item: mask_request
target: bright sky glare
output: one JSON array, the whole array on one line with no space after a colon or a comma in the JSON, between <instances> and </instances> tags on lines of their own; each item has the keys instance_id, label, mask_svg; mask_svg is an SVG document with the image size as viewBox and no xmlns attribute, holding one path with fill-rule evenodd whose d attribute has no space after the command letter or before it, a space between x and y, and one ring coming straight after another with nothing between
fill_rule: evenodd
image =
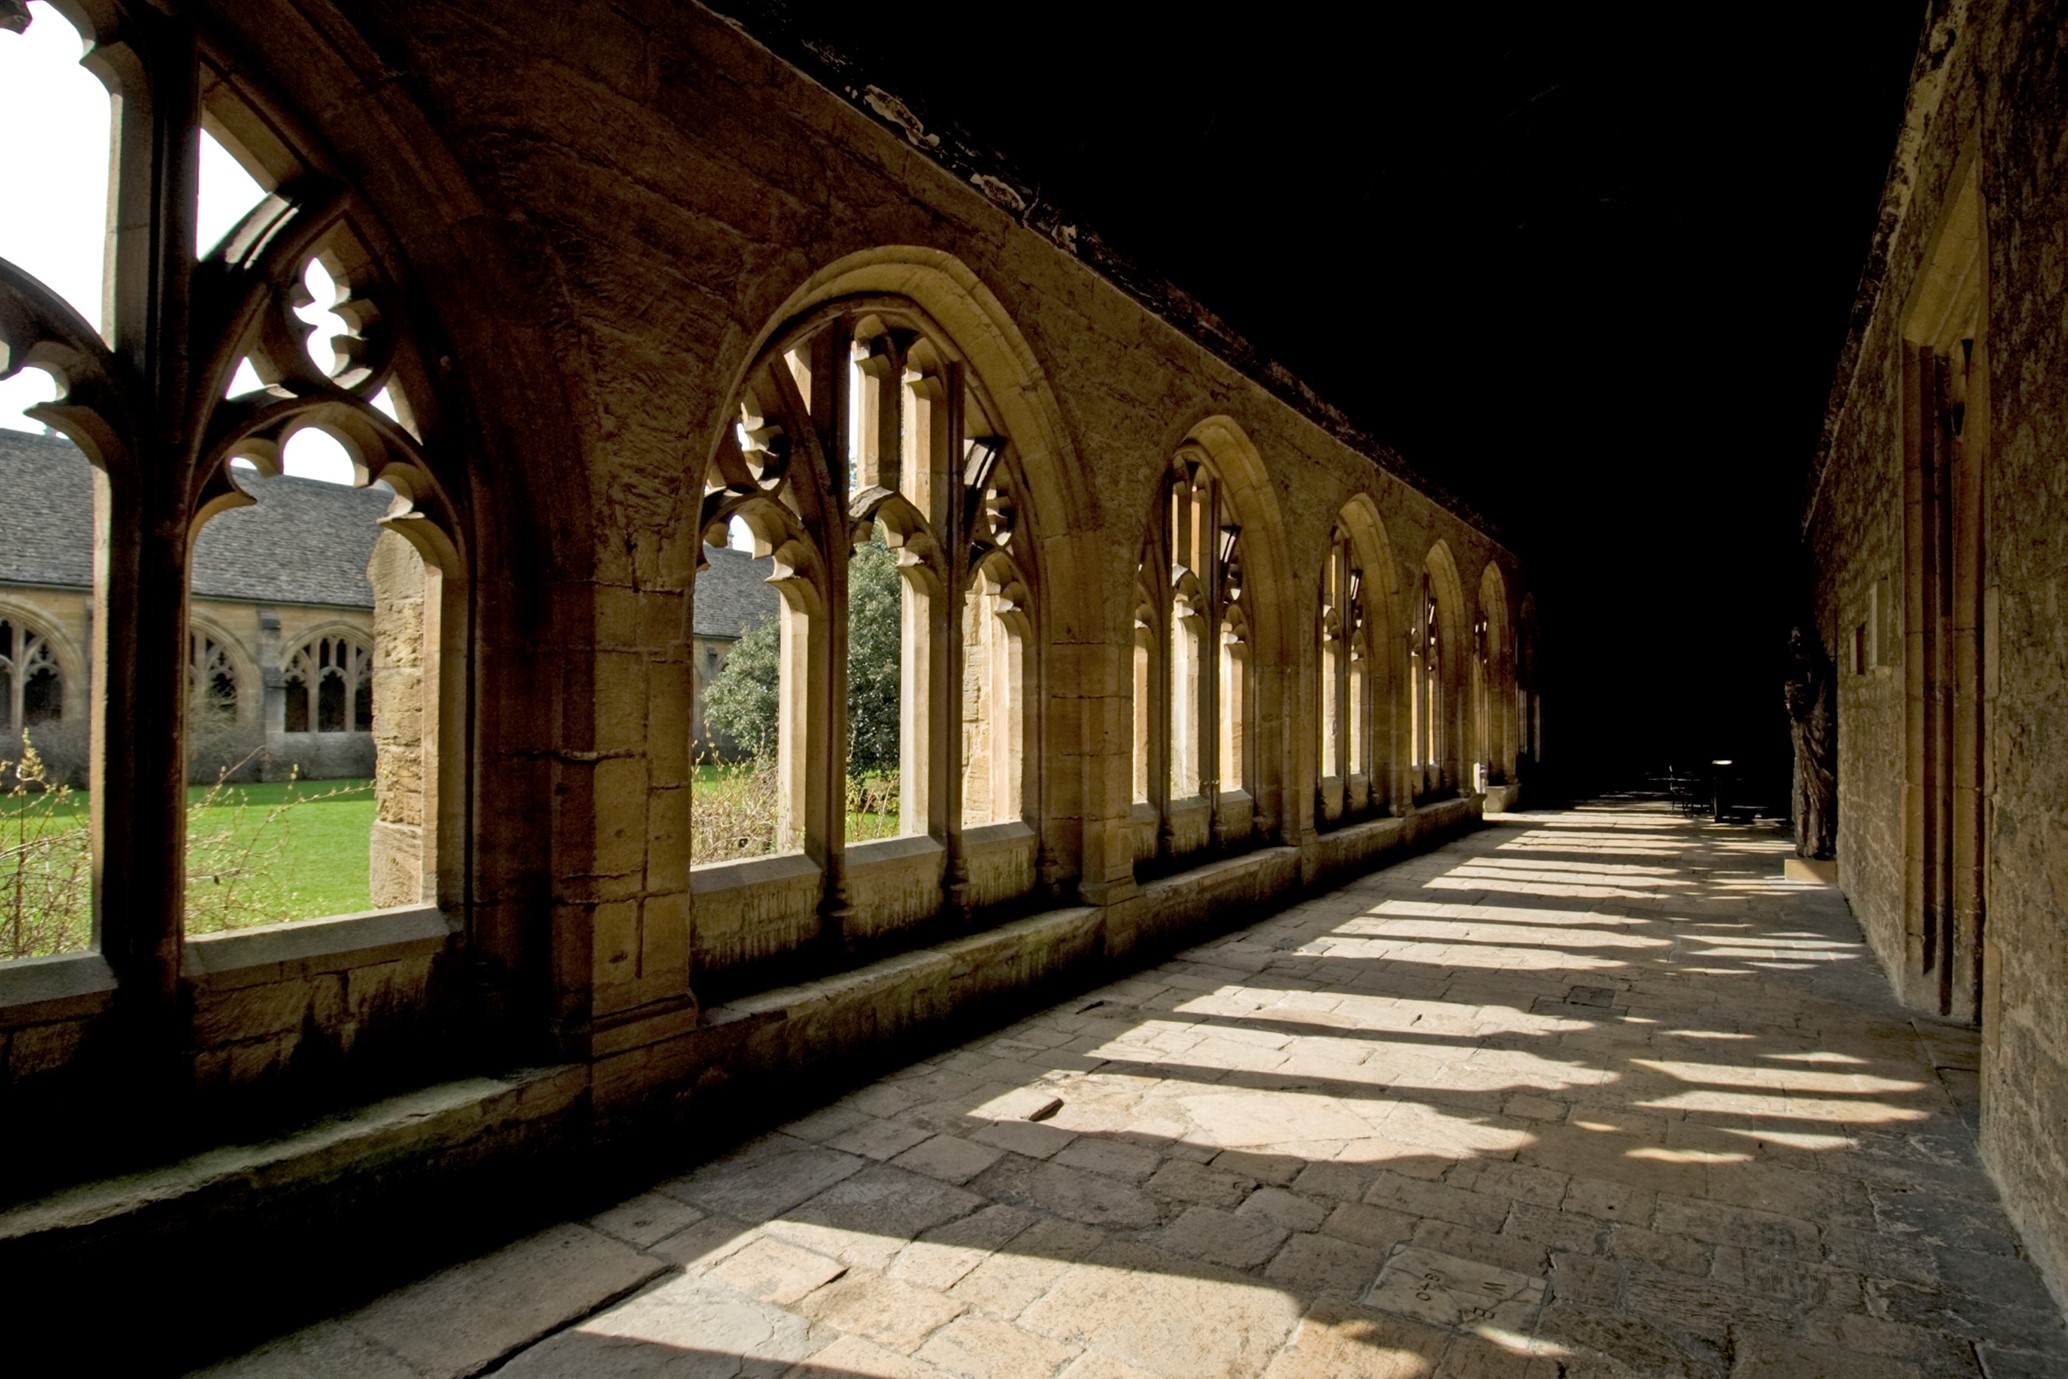
<instances>
[{"instance_id":1,"label":"bright sky glare","mask_svg":"<svg viewBox=\"0 0 2068 1379\"><path fill-rule=\"evenodd\" d=\"M49 286L96 326L100 325L110 134L110 102L104 87L77 62L85 46L77 32L43 0L31 0L31 26L21 35L0 34L0 128L35 132L33 137L12 140L0 172L0 256ZM201 135L197 246L205 253L264 195L263 190L214 139ZM282 466L288 474L350 484L353 468L342 446L325 433L311 429L298 432L287 445ZM0 384L0 427L39 432L43 425L24 416L23 409L55 397L54 380L33 367ZM319 305L298 313L318 327L312 352L328 367L326 338L344 325ZM318 264L306 281L317 304L333 301L336 286ZM230 386L233 394L258 385L247 364Z\"/></svg>"}]
</instances>

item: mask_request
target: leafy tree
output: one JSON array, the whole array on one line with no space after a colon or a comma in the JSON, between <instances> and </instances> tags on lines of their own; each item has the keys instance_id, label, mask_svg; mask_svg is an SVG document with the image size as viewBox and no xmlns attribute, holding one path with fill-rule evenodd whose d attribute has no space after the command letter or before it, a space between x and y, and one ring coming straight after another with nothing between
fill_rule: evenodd
<instances>
[{"instance_id":1,"label":"leafy tree","mask_svg":"<svg viewBox=\"0 0 2068 1379\"><path fill-rule=\"evenodd\" d=\"M902 582L895 556L878 537L857 549L849 565L848 774L853 777L895 774L899 765ZM715 733L728 735L757 755L773 752L779 731L779 649L777 620L772 618L750 628L735 645L718 676L706 689L705 721Z\"/></svg>"},{"instance_id":2,"label":"leafy tree","mask_svg":"<svg viewBox=\"0 0 2068 1379\"><path fill-rule=\"evenodd\" d=\"M772 754L776 746L779 723L779 619L771 616L747 629L733 647L716 678L706 686L704 713L707 728L714 736L728 737L752 755Z\"/></svg>"},{"instance_id":3,"label":"leafy tree","mask_svg":"<svg viewBox=\"0 0 2068 1379\"><path fill-rule=\"evenodd\" d=\"M849 564L848 679L848 773L852 778L893 774L899 770L900 738L901 624L901 580L894 555L878 536L856 550Z\"/></svg>"}]
</instances>

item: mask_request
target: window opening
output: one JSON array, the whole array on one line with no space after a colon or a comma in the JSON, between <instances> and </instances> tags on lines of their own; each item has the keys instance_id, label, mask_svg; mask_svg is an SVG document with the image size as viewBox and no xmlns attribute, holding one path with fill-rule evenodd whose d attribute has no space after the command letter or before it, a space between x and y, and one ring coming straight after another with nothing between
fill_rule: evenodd
<instances>
[{"instance_id":1,"label":"window opening","mask_svg":"<svg viewBox=\"0 0 2068 1379\"><path fill-rule=\"evenodd\" d=\"M1 293L24 350L65 362L66 408L40 416L90 435L108 463L80 486L85 551L110 510L141 534L141 572L117 562L77 579L77 610L38 615L56 666L9 669L5 712L24 726L85 730L92 690L140 696L104 716L107 741L82 744L82 760L101 752L151 769L79 773L103 787L100 874L125 964L155 966L178 947L149 902L179 885L173 831L188 826L185 932L434 899L441 800L459 801L455 763L436 749L458 695L443 694L440 661L465 649L461 521L416 443L409 397L427 378L409 340L379 226L350 188L327 184L320 200L298 201L292 189L314 184L274 123L253 117L201 58L158 89L159 61L96 63L107 89L79 67L80 35L39 2L24 33L0 39L0 118L37 132L8 167L40 194L0 201ZM300 764L329 780L337 763L286 761L288 661L301 644L315 646L297 724L304 739L350 740L366 813L342 834L303 815L284 866L270 853L281 811L249 795L212 813L195 808L210 789L296 785L270 776ZM305 451L329 445L331 477L381 490L345 489L362 544L344 562L315 510L284 497ZM208 295L252 309L194 316L193 328L221 335L171 339L156 328L167 304ZM98 629L139 673L101 687L85 658ZM165 352L224 371L175 396L159 390ZM270 509L288 540L238 542L236 525ZM57 396L49 381L0 380L0 424L11 428L23 385ZM393 609L386 626L323 645L339 626ZM183 597L194 609L183 648L161 632ZM127 476L163 471L171 481L141 494ZM118 366L107 341L120 338L144 363ZM271 234L236 235L260 206ZM157 784L189 769L188 800ZM210 438L203 455L167 440L169 434ZM163 187L193 188L188 205L164 200ZM153 55L171 62L192 49L173 42ZM49 179L37 172L36 154L54 160ZM0 453L40 437L0 439Z\"/></svg>"},{"instance_id":2,"label":"window opening","mask_svg":"<svg viewBox=\"0 0 2068 1379\"><path fill-rule=\"evenodd\" d=\"M773 558L766 580L779 600L754 685L735 673L746 639L703 693L702 721L730 722L731 702L751 689L767 721L739 765L772 780L750 847L712 836L704 821L727 808L719 782L699 772L692 857L700 865L764 851L799 850L833 864L834 846L893 836L933 835L947 846L950 904L967 876L960 852L964 828L1021 817L1030 701L1028 643L1032 628L1016 460L961 361L904 305L890 301L818 320L769 352L743 385L738 425L723 437L707 478L701 522L708 544L694 600L700 626L721 572L715 549L746 527L758 554ZM829 698L836 653L843 692ZM827 880L830 894L842 885L836 865Z\"/></svg>"},{"instance_id":3,"label":"window opening","mask_svg":"<svg viewBox=\"0 0 2068 1379\"><path fill-rule=\"evenodd\" d=\"M1223 797L1246 789L1248 778L1250 625L1243 590L1241 532L1205 452L1189 447L1174 458L1159 490L1138 571L1135 672L1136 794L1158 810L1156 852L1164 858L1224 842Z\"/></svg>"},{"instance_id":4,"label":"window opening","mask_svg":"<svg viewBox=\"0 0 2068 1379\"><path fill-rule=\"evenodd\" d=\"M93 947L88 653L95 600L91 563L96 518L92 469L82 454L30 410L60 398L59 380L33 365L0 380L0 532L0 545L31 578L19 586L0 585L0 960L82 951ZM35 134L10 141L6 158L8 184L18 195L0 195L0 257L50 290L95 335L99 334L107 219L111 105L107 91L78 61L85 45L77 31L48 4L36 3L28 32L0 35L0 124Z\"/></svg>"}]
</instances>

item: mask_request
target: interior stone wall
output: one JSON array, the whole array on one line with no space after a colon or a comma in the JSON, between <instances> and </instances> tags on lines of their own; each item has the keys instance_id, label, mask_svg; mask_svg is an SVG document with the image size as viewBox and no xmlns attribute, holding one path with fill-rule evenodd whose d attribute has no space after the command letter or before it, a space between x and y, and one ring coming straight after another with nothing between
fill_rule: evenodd
<instances>
[{"instance_id":1,"label":"interior stone wall","mask_svg":"<svg viewBox=\"0 0 2068 1379\"><path fill-rule=\"evenodd\" d=\"M1985 1158L2023 1235L2058 1296L2068 1299L2068 952L2068 754L2061 732L2068 710L2068 454L2068 89L2057 7L2017 0L1935 5L1856 318L1853 343L1833 398L1826 459L1807 530L1817 620L1839 667L1839 879L1875 951L1906 1000L1935 1012L1937 983L1920 970L1919 919L1905 897L1902 669L1851 672L1851 629L1867 620L1869 589L1884 576L1901 585L1903 550L1902 321L1969 152L1979 156L1984 225L1989 451L1985 459L1982 696L1988 726L1981 1136Z\"/></svg>"},{"instance_id":2,"label":"interior stone wall","mask_svg":"<svg viewBox=\"0 0 2068 1379\"><path fill-rule=\"evenodd\" d=\"M1285 552L1325 551L1329 526L1352 493L1371 495L1408 588L1432 544L1444 540L1473 590L1488 559L1511 560L1482 533L1395 476L1296 410L937 166L907 136L814 84L708 11L673 4L580 6L544 22L534 6L376 5L353 11L358 31L438 130L488 220L517 228L571 418L565 463L588 487L592 686L570 713L587 719L556 758L559 841L589 855L555 882L553 1003L572 1029L670 1008L695 981L681 924L696 925L686 858L688 716L657 705L688 702L691 671L685 628L697 538L691 510L735 380L766 336L842 270L928 301L929 280L964 275L1025 345L1064 429L1051 483L1065 502L1031 514L1053 576L1041 599L1051 715L1045 838L1074 882L1097 834L1127 842L1125 677L1130 589L1152 489L1169 455L1205 418L1229 416L1260 454L1275 540ZM1297 560L1285 588L1264 592L1280 646L1265 674L1285 677L1277 722L1259 721L1263 754L1294 770L1303 750L1284 718L1308 691L1300 658L1318 571ZM264 11L240 8L224 20L256 35ZM1311 812L1311 785L1287 785L1297 811Z\"/></svg>"},{"instance_id":3,"label":"interior stone wall","mask_svg":"<svg viewBox=\"0 0 2068 1379\"><path fill-rule=\"evenodd\" d=\"M812 81L711 11L667 0L569 4L196 0L209 59L380 219L440 377L437 471L464 500L431 599L387 536L376 552L379 897L416 906L398 934L360 943L351 924L183 948L169 1036L201 1086L243 1086L292 1063L315 1102L376 1048L389 1066L564 1064L583 1070L585 1134L680 1110L729 1055L715 1012L801 978L883 988L843 1016L858 1043L944 1027L956 999L1090 977L1295 897L1314 879L1474 824L1481 802L1448 790L1394 825L1315 831L1315 612L1330 530L1352 503L1384 527L1365 576L1402 632L1421 572L1438 560L1458 590L1528 589L1520 564L1479 522L1172 291L1160 316L986 191L932 160L926 137ZM721 874L690 870L694 578L704 467L729 426L740 377L787 320L857 292L895 297L927 315L981 377L1020 450L1036 570L1027 656L1039 720L1026 754L1028 818L970 834L970 913L944 915L940 842L906 839L856 850L850 952L825 942L823 873L804 858L757 859ZM1239 505L1251 633L1247 793L1232 792L1224 857L1213 857L1204 811L1185 823L1183 870L1137 880L1131 783L1133 586L1158 483L1184 444L1205 447ZM49 1085L115 1006L119 973L86 954L0 992L8 1078ZM1465 712L1466 656L1445 660L1454 712ZM938 970L945 984L908 998L892 977ZM1455 648L1475 606L1461 595L1445 611ZM410 810L412 769L438 791L435 809Z\"/></svg>"},{"instance_id":4,"label":"interior stone wall","mask_svg":"<svg viewBox=\"0 0 2068 1379\"><path fill-rule=\"evenodd\" d=\"M2068 684L2068 438L2068 89L2068 66L2056 7L2007 5L1980 34L1979 70L1989 74L1983 124L1984 188L1989 246L1992 416L1996 443L1987 482L1987 584L1998 592L1992 627L1986 604L1984 686L1994 686L1991 768L1994 780L1985 989L1995 993L1984 1009L1983 1147L2029 1242L2041 1250L2055 1294L2068 1300L2068 1013Z\"/></svg>"}]
</instances>

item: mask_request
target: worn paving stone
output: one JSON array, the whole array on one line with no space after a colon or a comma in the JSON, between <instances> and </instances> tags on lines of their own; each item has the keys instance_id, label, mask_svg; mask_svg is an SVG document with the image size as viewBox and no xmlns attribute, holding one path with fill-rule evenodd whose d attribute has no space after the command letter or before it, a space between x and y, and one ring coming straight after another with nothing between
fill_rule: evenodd
<instances>
[{"instance_id":1,"label":"worn paving stone","mask_svg":"<svg viewBox=\"0 0 2068 1379\"><path fill-rule=\"evenodd\" d=\"M928 1340L919 1352L919 1357L962 1379L1016 1379L1053 1374L1061 1365L1079 1353L1079 1347L980 1315L960 1317Z\"/></svg>"},{"instance_id":2,"label":"worn paving stone","mask_svg":"<svg viewBox=\"0 0 2068 1379\"><path fill-rule=\"evenodd\" d=\"M1336 1298L1319 1301L1306 1311L1293 1338L1273 1360L1263 1379L1427 1379L1453 1342L1452 1332L1365 1309Z\"/></svg>"},{"instance_id":3,"label":"worn paving stone","mask_svg":"<svg viewBox=\"0 0 2068 1379\"><path fill-rule=\"evenodd\" d=\"M665 1271L665 1263L587 1227L562 1224L495 1252L456 1266L379 1299L343 1319L353 1331L403 1359L429 1379L467 1375L581 1317Z\"/></svg>"},{"instance_id":4,"label":"worn paving stone","mask_svg":"<svg viewBox=\"0 0 2068 1379\"><path fill-rule=\"evenodd\" d=\"M193 1379L275 1379L288 1375L321 1375L331 1379L423 1379L421 1371L341 1322L325 1322L292 1334L238 1358L197 1371Z\"/></svg>"},{"instance_id":5,"label":"worn paving stone","mask_svg":"<svg viewBox=\"0 0 2068 1379\"><path fill-rule=\"evenodd\" d=\"M1836 893L1780 881L1781 835L1618 806L1515 817L884 1079L593 1217L434 1277L227 1364L218 1375L337 1374L343 1379L413 1379L498 1365L512 1375L922 1379L1065 1378L1720 1379L1813 1374L2015 1379L2068 1375L2068 1338L1981 1169L1942 1072L1973 1050L1897 1008Z\"/></svg>"},{"instance_id":6,"label":"worn paving stone","mask_svg":"<svg viewBox=\"0 0 2068 1379\"><path fill-rule=\"evenodd\" d=\"M1361 1300L1369 1307L1444 1328L1490 1326L1526 1336L1545 1295L1543 1279L1423 1248L1409 1247L1394 1251Z\"/></svg>"},{"instance_id":7,"label":"worn paving stone","mask_svg":"<svg viewBox=\"0 0 2068 1379\"><path fill-rule=\"evenodd\" d=\"M588 1220L590 1226L636 1247L649 1246L694 1224L703 1218L704 1212L659 1192L636 1196Z\"/></svg>"},{"instance_id":8,"label":"worn paving stone","mask_svg":"<svg viewBox=\"0 0 2068 1379\"><path fill-rule=\"evenodd\" d=\"M1321 1227L1326 1234L1368 1248L1381 1257L1394 1246L1408 1240L1422 1219L1410 1213L1373 1207L1358 1203L1345 1203L1334 1210Z\"/></svg>"},{"instance_id":9,"label":"worn paving stone","mask_svg":"<svg viewBox=\"0 0 2068 1379\"><path fill-rule=\"evenodd\" d=\"M1841 1348L1754 1331L1743 1331L1734 1336L1735 1361L1730 1372L1730 1379L1919 1379L1919 1370L1913 1364L1883 1356L1862 1356Z\"/></svg>"},{"instance_id":10,"label":"worn paving stone","mask_svg":"<svg viewBox=\"0 0 2068 1379\"><path fill-rule=\"evenodd\" d=\"M720 1280L748 1296L783 1306L793 1303L847 1273L847 1267L835 1259L767 1237L758 1237L710 1268L709 1276Z\"/></svg>"},{"instance_id":11,"label":"worn paving stone","mask_svg":"<svg viewBox=\"0 0 2068 1379\"><path fill-rule=\"evenodd\" d=\"M859 1335L903 1354L913 1351L932 1333L966 1311L966 1306L937 1291L885 1276L851 1273L820 1289L798 1303L796 1311L845 1334Z\"/></svg>"},{"instance_id":12,"label":"worn paving stone","mask_svg":"<svg viewBox=\"0 0 2068 1379\"><path fill-rule=\"evenodd\" d=\"M1158 1234L1157 1241L1163 1247L1181 1255L1208 1260L1236 1268L1253 1268L1270 1259L1289 1235L1286 1229L1268 1220L1245 1216L1202 1205L1187 1208L1177 1220Z\"/></svg>"},{"instance_id":13,"label":"worn paving stone","mask_svg":"<svg viewBox=\"0 0 2068 1379\"><path fill-rule=\"evenodd\" d=\"M889 1120L874 1120L859 1125L823 1141L828 1148L877 1160L890 1160L928 1139L931 1132Z\"/></svg>"},{"instance_id":14,"label":"worn paving stone","mask_svg":"<svg viewBox=\"0 0 2068 1379\"><path fill-rule=\"evenodd\" d=\"M1155 1224L1163 1213L1154 1199L1139 1190L1100 1175L1049 1163L1011 1156L972 1181L972 1186L986 1195L1002 1201L1097 1226L1140 1228Z\"/></svg>"},{"instance_id":15,"label":"worn paving stone","mask_svg":"<svg viewBox=\"0 0 2068 1379\"><path fill-rule=\"evenodd\" d=\"M1171 1271L1160 1253L1137 1245L1114 1243L1099 1248L1084 1263L1075 1265L1021 1319L1028 1328L1102 1353L1168 1379L1235 1379L1260 1372L1290 1333L1301 1312L1282 1290L1235 1272L1203 1266L1182 1273Z\"/></svg>"},{"instance_id":16,"label":"worn paving stone","mask_svg":"<svg viewBox=\"0 0 2068 1379\"><path fill-rule=\"evenodd\" d=\"M1276 1187L1264 1187L1249 1195L1236 1210L1240 1216L1264 1219L1292 1231L1314 1231L1328 1218L1329 1209L1319 1202Z\"/></svg>"},{"instance_id":17,"label":"worn paving stone","mask_svg":"<svg viewBox=\"0 0 2068 1379\"><path fill-rule=\"evenodd\" d=\"M919 1359L889 1350L859 1336L841 1335L830 1344L815 1352L805 1361L784 1372L782 1379L829 1379L833 1376L865 1375L872 1379L953 1379L946 1371Z\"/></svg>"},{"instance_id":18,"label":"worn paving stone","mask_svg":"<svg viewBox=\"0 0 2068 1379\"><path fill-rule=\"evenodd\" d=\"M1257 1185L1254 1180L1178 1158L1166 1163L1143 1184L1149 1192L1172 1199L1233 1207Z\"/></svg>"},{"instance_id":19,"label":"worn paving stone","mask_svg":"<svg viewBox=\"0 0 2068 1379\"><path fill-rule=\"evenodd\" d=\"M1303 1233L1291 1236L1263 1271L1266 1278L1289 1286L1304 1295L1327 1293L1354 1295L1372 1278L1380 1258L1372 1249L1326 1235Z\"/></svg>"},{"instance_id":20,"label":"worn paving stone","mask_svg":"<svg viewBox=\"0 0 2068 1379\"><path fill-rule=\"evenodd\" d=\"M746 1220L761 1220L780 1214L865 1167L869 1160L778 1135L763 1139L726 1158L659 1185L656 1190L705 1211Z\"/></svg>"},{"instance_id":21,"label":"worn paving stone","mask_svg":"<svg viewBox=\"0 0 2068 1379\"><path fill-rule=\"evenodd\" d=\"M820 1347L805 1318L742 1294L714 1280L676 1276L554 1334L511 1359L497 1374L514 1379L631 1379L635 1376L674 1379L679 1375L773 1379Z\"/></svg>"},{"instance_id":22,"label":"worn paving stone","mask_svg":"<svg viewBox=\"0 0 2068 1379\"><path fill-rule=\"evenodd\" d=\"M910 1147L891 1160L892 1165L952 1183L963 1184L1003 1157L1005 1150L978 1145L953 1135L936 1134Z\"/></svg>"}]
</instances>

